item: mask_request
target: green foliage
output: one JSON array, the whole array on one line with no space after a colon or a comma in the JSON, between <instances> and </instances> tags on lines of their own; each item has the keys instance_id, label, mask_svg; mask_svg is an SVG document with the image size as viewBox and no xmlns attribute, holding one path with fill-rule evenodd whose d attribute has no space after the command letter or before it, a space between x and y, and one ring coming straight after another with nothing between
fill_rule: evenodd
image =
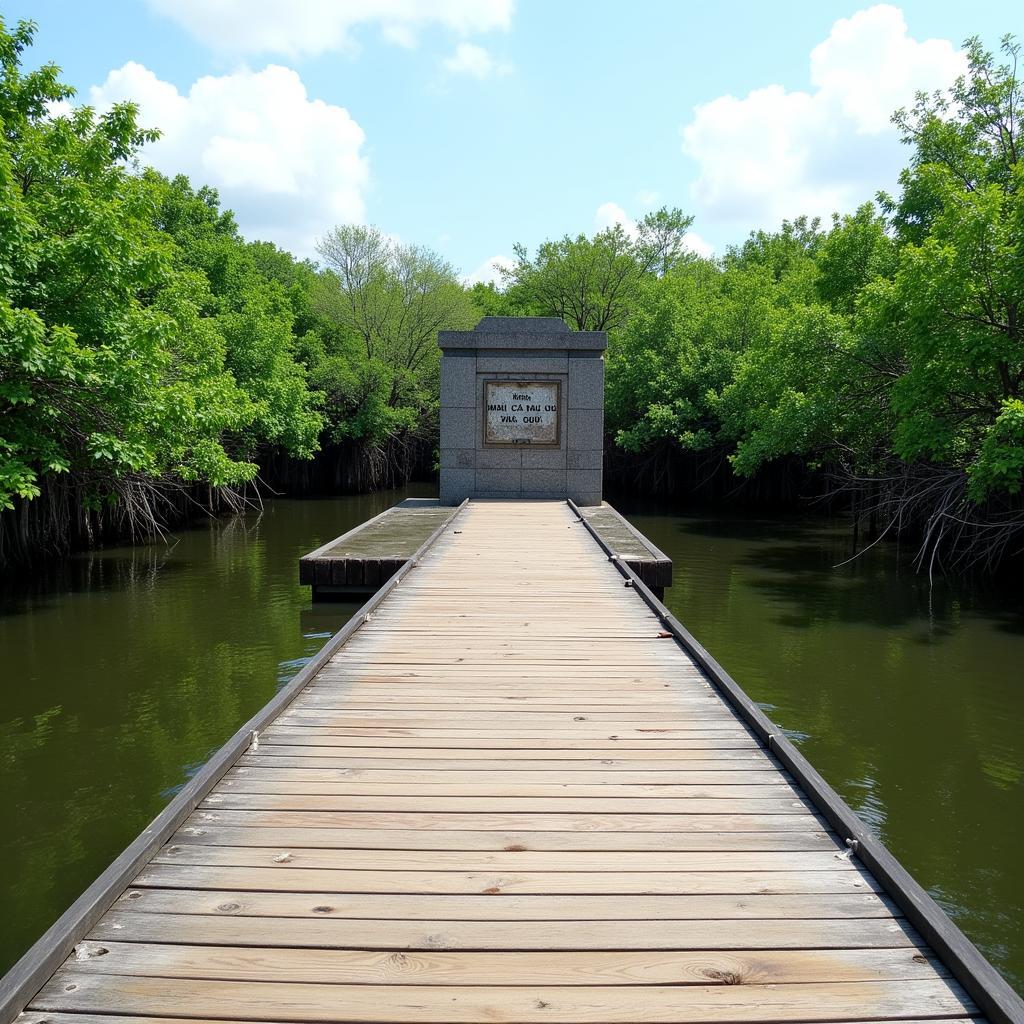
<instances>
[{"instance_id":1,"label":"green foliage","mask_svg":"<svg viewBox=\"0 0 1024 1024\"><path fill-rule=\"evenodd\" d=\"M730 308L719 269L710 262L697 260L680 267L663 278L645 281L627 325L612 338L608 358L606 397L607 424L622 449L635 454L667 440L688 449L699 450L710 446L718 430L714 410L719 390L731 379L735 351L728 323Z\"/></svg>"},{"instance_id":2,"label":"green foliage","mask_svg":"<svg viewBox=\"0 0 1024 1024\"><path fill-rule=\"evenodd\" d=\"M1016 75L1017 46L1008 37L1002 45L1008 62L999 66L975 39L968 43L970 74L958 82L950 98L921 96L913 112L900 112L895 119L915 148L914 160L902 177L903 193L899 201L886 200L901 244L894 275L865 291L862 304L864 329L884 339L901 353L903 365L890 390L896 421L892 449L904 461L922 460L954 467L968 474L970 497L976 502L1021 491L1019 408L1024 367L1020 317L1024 293L1024 166L1020 161L1019 112L1021 97Z\"/></svg>"},{"instance_id":3,"label":"green foliage","mask_svg":"<svg viewBox=\"0 0 1024 1024\"><path fill-rule=\"evenodd\" d=\"M715 264L685 266L645 279L614 338L609 357L608 418L621 448L634 453L667 444L686 449L718 448L742 475L752 475L778 456L798 456L812 467L829 466L882 490L898 478L914 481L913 513L921 518L982 515L982 505L1019 498L1024 480L1024 348L1020 324L1024 287L1024 173L1020 158L1020 91L1016 76L1017 44L1007 38L1001 65L974 40L968 41L969 72L948 95L920 96L914 108L893 116L914 152L897 197L880 196L881 212L868 204L824 230L802 218L774 232L758 232Z\"/></svg>"},{"instance_id":4,"label":"green foliage","mask_svg":"<svg viewBox=\"0 0 1024 1024\"><path fill-rule=\"evenodd\" d=\"M304 268L287 255L266 244L248 247L240 238L231 213L221 213L216 191L206 187L195 191L182 175L171 181L149 170L142 176L155 204L157 225L177 242L176 265L209 283L202 307L223 340L226 366L251 404L255 414L245 430L234 434L233 443L245 453L256 453L262 443L278 446L293 456L310 457L316 450L322 419L315 408L316 397L307 388L305 367L296 359L293 331L295 317L294 298L280 278L293 279L292 292L297 291Z\"/></svg>"},{"instance_id":5,"label":"green foliage","mask_svg":"<svg viewBox=\"0 0 1024 1024\"><path fill-rule=\"evenodd\" d=\"M157 134L139 126L135 106L123 103L104 114L70 104L73 94L52 64L27 73L21 65L35 28L26 22L9 31L0 26L0 510L37 497L48 476L70 475L91 506L124 498L134 481L238 485L254 478L257 459L269 449L305 459L323 444L355 449L378 467L413 444L433 444L438 420L438 330L471 328L482 315L556 315L578 330L609 330L606 424L624 452L712 452L748 477L784 455L884 490L896 478L915 481L914 516L984 518L985 508L1019 509L1024 473L1024 345L1020 326L1024 287L1024 197L1016 43L1007 37L1000 63L975 40L967 41L969 72L948 94L924 95L894 118L912 152L898 191L830 224L800 218L752 236L717 260L699 259L683 247L692 219L677 209L658 209L629 232L623 226L543 243L532 256L520 245L503 285L462 286L451 267L429 249L395 243L375 228L344 224L328 232L318 246L324 269L263 242L246 243L214 190L133 167L141 147Z\"/></svg>"},{"instance_id":6,"label":"green foliage","mask_svg":"<svg viewBox=\"0 0 1024 1024\"><path fill-rule=\"evenodd\" d=\"M741 269L748 275L745 301L755 312L758 329L751 333L736 364L734 379L724 390L720 408L724 435L733 441L732 465L740 474L750 476L767 462L784 455L799 455L813 466L841 460L860 472L874 465L890 418L875 386L874 371L878 358L871 336L856 332L851 317L862 286L891 268L893 243L886 236L884 222L868 203L851 216L836 218L827 234L801 221L784 226L776 236L764 236L736 253L725 274Z\"/></svg>"},{"instance_id":7,"label":"green foliage","mask_svg":"<svg viewBox=\"0 0 1024 1024\"><path fill-rule=\"evenodd\" d=\"M506 316L529 315L526 311L519 307L514 296L507 290L501 290L493 283L477 283L468 290L471 300L482 316Z\"/></svg>"},{"instance_id":8,"label":"green foliage","mask_svg":"<svg viewBox=\"0 0 1024 1024\"><path fill-rule=\"evenodd\" d=\"M96 496L116 494L118 480L169 475L221 485L250 480L256 468L224 447L225 434L246 429L254 419L254 406L226 369L216 329L203 314L204 282L177 270L175 244L153 225L153 204L149 189L124 166L154 133L138 127L134 106L120 104L101 117L85 106L51 117L49 109L72 96L51 64L25 75L20 69L22 55L32 40L34 27L24 22L11 34L0 28L2 142L0 148L0 506L11 508L14 498L35 498L45 473L75 473Z\"/></svg>"},{"instance_id":9,"label":"green foliage","mask_svg":"<svg viewBox=\"0 0 1024 1024\"><path fill-rule=\"evenodd\" d=\"M646 216L639 226L635 239L619 223L589 238L583 235L543 243L532 260L523 245L515 245L516 265L506 273L507 302L522 313L562 318L577 330L611 330L623 325L637 303L645 280L655 274L663 275L692 258L683 248L683 238L693 219L677 209L662 209Z\"/></svg>"},{"instance_id":10,"label":"green foliage","mask_svg":"<svg viewBox=\"0 0 1024 1024\"><path fill-rule=\"evenodd\" d=\"M435 253L421 247L395 244L374 227L343 225L335 228L320 241L319 251L329 269L317 278L311 294L312 309L319 320L320 351L310 354L313 383L326 394L326 410L330 421L328 432L333 441L352 440L380 451L393 442L403 443L410 438L431 439L436 428L439 399L439 367L438 330L468 330L480 319L480 310L449 265Z\"/></svg>"}]
</instances>

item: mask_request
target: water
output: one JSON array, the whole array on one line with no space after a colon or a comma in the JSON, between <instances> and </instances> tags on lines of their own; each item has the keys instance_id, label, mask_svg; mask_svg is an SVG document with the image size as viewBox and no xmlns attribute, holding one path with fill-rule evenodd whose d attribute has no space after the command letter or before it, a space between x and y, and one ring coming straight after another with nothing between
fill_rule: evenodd
<instances>
[{"instance_id":1,"label":"water","mask_svg":"<svg viewBox=\"0 0 1024 1024\"><path fill-rule=\"evenodd\" d=\"M666 593L666 603L802 749L812 762L1015 985L1024 989L1024 885L1020 873L1024 826L1024 606L992 588L942 580L933 587L899 564L891 547L879 547L847 567L832 568L850 554L846 528L814 520L789 521L690 516L620 503L636 524L676 561L676 585ZM172 547L120 548L72 558L53 571L0 593L0 818L7 826L0 838L1 967L9 966L148 822L208 756L281 687L351 615L355 605L311 605L308 589L297 586L297 556L377 513L403 496L393 492L376 496L272 503L262 516L180 532Z\"/></svg>"}]
</instances>

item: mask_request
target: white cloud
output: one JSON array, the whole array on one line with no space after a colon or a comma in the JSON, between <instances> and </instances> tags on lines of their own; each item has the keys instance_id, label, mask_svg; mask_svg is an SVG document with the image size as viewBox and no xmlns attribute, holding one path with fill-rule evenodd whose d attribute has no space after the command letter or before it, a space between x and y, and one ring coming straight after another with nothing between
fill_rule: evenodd
<instances>
[{"instance_id":1,"label":"white cloud","mask_svg":"<svg viewBox=\"0 0 1024 1024\"><path fill-rule=\"evenodd\" d=\"M689 231L684 235L683 242L683 248L701 258L708 259L712 258L714 251L713 246L695 232Z\"/></svg>"},{"instance_id":2,"label":"white cloud","mask_svg":"<svg viewBox=\"0 0 1024 1024\"><path fill-rule=\"evenodd\" d=\"M310 98L296 71L272 64L257 73L244 68L229 75L200 77L184 95L141 64L131 62L109 73L104 83L91 89L90 101L101 110L127 98L139 103L141 124L162 129L162 139L145 147L141 160L168 174L187 173L195 186L206 184L219 188L224 205L234 210L246 237L272 241L300 256L313 255L315 238L337 223L362 221L364 214L363 196L370 175L363 151L364 131L344 108Z\"/></svg>"},{"instance_id":3,"label":"white cloud","mask_svg":"<svg viewBox=\"0 0 1024 1024\"><path fill-rule=\"evenodd\" d=\"M596 231L602 231L612 227L616 224L620 224L628 235L635 240L638 236L639 231L637 222L630 218L623 208L617 204L609 201L600 205L595 212L594 223ZM703 258L711 258L714 251L712 246L698 234L688 230L683 237L683 249Z\"/></svg>"},{"instance_id":4,"label":"white cloud","mask_svg":"<svg viewBox=\"0 0 1024 1024\"><path fill-rule=\"evenodd\" d=\"M916 91L945 87L966 70L965 57L947 40L932 39L919 42L910 37L902 11L896 6L880 4L834 22L828 39L811 51L811 81L821 94L833 100L863 134L889 130L891 116L895 109L911 101Z\"/></svg>"},{"instance_id":5,"label":"white cloud","mask_svg":"<svg viewBox=\"0 0 1024 1024\"><path fill-rule=\"evenodd\" d=\"M376 25L387 40L408 47L415 45L418 31L435 24L461 35L509 27L514 0L292 0L288 4L277 0L149 0L150 8L173 19L211 49L236 53L282 53L293 57L302 54L314 55L353 47L352 31L360 26Z\"/></svg>"},{"instance_id":6,"label":"white cloud","mask_svg":"<svg viewBox=\"0 0 1024 1024\"><path fill-rule=\"evenodd\" d=\"M502 255L495 255L482 262L477 268L470 273L463 276L462 280L466 288L478 283L491 284L501 287L503 280L501 269L512 269L515 265L515 261L509 257Z\"/></svg>"},{"instance_id":7,"label":"white cloud","mask_svg":"<svg viewBox=\"0 0 1024 1024\"><path fill-rule=\"evenodd\" d=\"M643 209L652 209L659 198L659 192L652 190L642 190L636 194L636 203Z\"/></svg>"},{"instance_id":8,"label":"white cloud","mask_svg":"<svg viewBox=\"0 0 1024 1024\"><path fill-rule=\"evenodd\" d=\"M457 45L453 55L443 60L442 65L449 74L466 74L479 79L484 79L493 75L505 75L511 72L511 65L497 61L486 49L475 44L463 42Z\"/></svg>"},{"instance_id":9,"label":"white cloud","mask_svg":"<svg viewBox=\"0 0 1024 1024\"><path fill-rule=\"evenodd\" d=\"M74 106L69 100L65 99L47 101L45 105L46 111L46 116L52 119L68 116L73 112Z\"/></svg>"},{"instance_id":10,"label":"white cloud","mask_svg":"<svg viewBox=\"0 0 1024 1024\"><path fill-rule=\"evenodd\" d=\"M609 201L600 205L595 212L594 219L595 229L600 232L613 227L617 224L621 225L628 235L635 238L637 234L637 227L635 221L626 214L622 207L615 203Z\"/></svg>"},{"instance_id":11,"label":"white cloud","mask_svg":"<svg viewBox=\"0 0 1024 1024\"><path fill-rule=\"evenodd\" d=\"M726 94L697 107L692 120L683 128L683 150L698 164L698 174L690 193L702 222L716 222L744 228L770 227L802 213L827 217L834 211L848 212L883 188L891 188L908 156L889 120L894 110L913 101L915 91L945 88L966 68L964 56L947 40L918 41L910 36L901 10L882 3L835 22L827 39L810 54L810 91L789 91L777 83L754 90L742 99Z\"/></svg>"}]
</instances>

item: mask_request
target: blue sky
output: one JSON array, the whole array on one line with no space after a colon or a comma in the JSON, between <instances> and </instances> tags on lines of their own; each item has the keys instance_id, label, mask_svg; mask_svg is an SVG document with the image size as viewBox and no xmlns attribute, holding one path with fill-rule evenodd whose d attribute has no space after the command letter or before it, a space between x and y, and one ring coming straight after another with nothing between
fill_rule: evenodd
<instances>
[{"instance_id":1,"label":"blue sky","mask_svg":"<svg viewBox=\"0 0 1024 1024\"><path fill-rule=\"evenodd\" d=\"M1024 7L1010 2L807 3L553 0L116 0L100 4L49 0L0 4L7 22L28 16L40 25L32 61L54 60L84 101L101 106L128 97L141 102L144 121L166 132L145 158L163 170L217 186L248 237L268 238L301 255L313 255L316 237L337 222L358 220L441 252L463 274L486 278L491 260L509 256L517 240L532 248L546 238L633 220L661 203L679 206L696 217L692 246L720 252L755 227L774 227L785 216L850 210L882 188L891 188L906 156L886 118L918 88L944 86L962 66L961 40L975 33L993 48L1006 31L1024 35Z\"/></svg>"}]
</instances>

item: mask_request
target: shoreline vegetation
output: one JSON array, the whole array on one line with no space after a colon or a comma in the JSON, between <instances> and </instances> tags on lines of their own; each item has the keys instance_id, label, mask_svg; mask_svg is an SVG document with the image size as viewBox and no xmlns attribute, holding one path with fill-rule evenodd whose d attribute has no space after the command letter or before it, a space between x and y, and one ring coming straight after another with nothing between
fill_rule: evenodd
<instances>
[{"instance_id":1,"label":"shoreline vegetation","mask_svg":"<svg viewBox=\"0 0 1024 1024\"><path fill-rule=\"evenodd\" d=\"M818 499L828 510L849 513L859 540L901 539L923 570L1004 568L1024 543L1024 337L1024 173L1017 43L1006 36L998 56L967 40L968 74L946 95L923 96L893 117L909 149L897 196L882 195L826 225L804 217L758 232L717 258L701 258L686 247L692 217L664 207L636 225L544 242L533 254L520 245L501 285L465 285L444 258L422 246L395 243L374 226L325 225L316 260L298 260L268 242L246 241L214 190L140 166L143 147L158 136L127 102L102 113L78 104L52 63L28 72L21 66L36 27L0 25L0 567L122 539L145 540L198 514L233 513L269 494L345 493L397 486L433 473L438 431L438 329L469 329L484 315L558 315L576 330L607 330L606 463L609 484L643 493L765 508Z\"/></svg>"}]
</instances>

